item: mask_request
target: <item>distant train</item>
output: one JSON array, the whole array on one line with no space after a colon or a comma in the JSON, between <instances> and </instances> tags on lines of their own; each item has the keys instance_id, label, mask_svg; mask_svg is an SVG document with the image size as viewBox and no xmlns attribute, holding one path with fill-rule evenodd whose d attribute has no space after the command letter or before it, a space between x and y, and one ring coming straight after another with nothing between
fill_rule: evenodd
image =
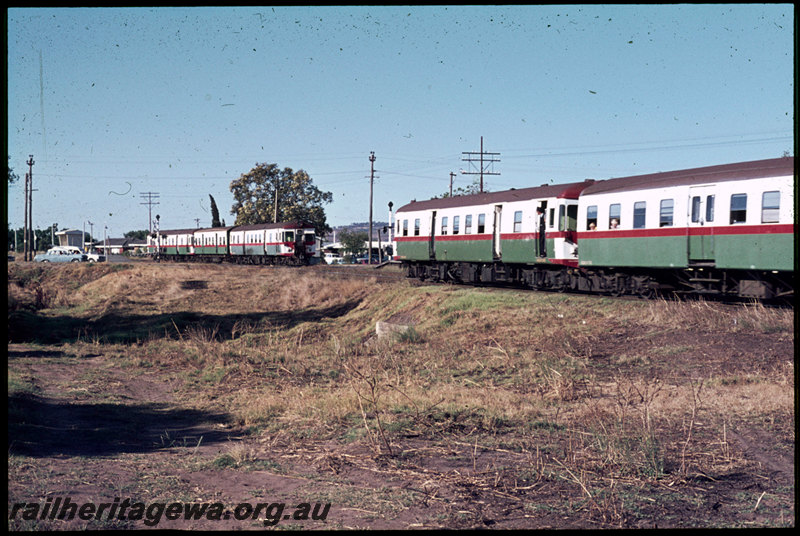
<instances>
[{"instance_id":1,"label":"distant train","mask_svg":"<svg viewBox=\"0 0 800 536\"><path fill-rule=\"evenodd\" d=\"M281 222L277 223L196 229L171 230L159 231L150 237L149 250L160 259L176 261L186 261L267 265L301 265L310 264L317 252L316 236L314 227L304 222Z\"/></svg>"},{"instance_id":2,"label":"distant train","mask_svg":"<svg viewBox=\"0 0 800 536\"><path fill-rule=\"evenodd\" d=\"M553 185L411 202L396 211L397 258L406 266L408 277L475 284L512 283L535 289L595 292L615 295L630 294L648 297L663 292L734 296L763 299L794 296L794 157L764 160L603 180Z\"/></svg>"}]
</instances>

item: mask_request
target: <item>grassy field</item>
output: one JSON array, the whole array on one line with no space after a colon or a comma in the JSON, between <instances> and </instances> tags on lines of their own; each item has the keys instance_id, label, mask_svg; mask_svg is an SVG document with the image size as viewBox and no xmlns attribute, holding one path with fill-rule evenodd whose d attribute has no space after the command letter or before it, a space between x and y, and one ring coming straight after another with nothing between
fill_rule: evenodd
<instances>
[{"instance_id":1,"label":"grassy field","mask_svg":"<svg viewBox=\"0 0 800 536\"><path fill-rule=\"evenodd\" d=\"M354 268L362 277L337 280L324 266L299 269L157 264L50 266L8 263L9 507L70 497L73 502L105 503L127 498L146 503L223 503L229 514L241 503L329 504L325 520L293 515L269 525L263 516L246 519L160 519L157 528L238 529L286 529L772 527L794 526L794 311L751 305L734 306L702 302L626 301L602 297L449 286L422 286L374 277L378 271ZM7 525L13 529L149 528L142 521L126 519L57 520L20 513ZM385 337L375 335L378 321L408 327Z\"/></svg>"}]
</instances>

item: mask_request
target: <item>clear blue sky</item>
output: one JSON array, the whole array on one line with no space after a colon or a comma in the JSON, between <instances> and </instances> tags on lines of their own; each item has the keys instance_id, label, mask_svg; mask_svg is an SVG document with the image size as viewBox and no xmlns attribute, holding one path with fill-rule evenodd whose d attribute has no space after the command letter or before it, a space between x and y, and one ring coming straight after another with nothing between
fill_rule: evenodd
<instances>
[{"instance_id":1,"label":"clear blue sky","mask_svg":"<svg viewBox=\"0 0 800 536\"><path fill-rule=\"evenodd\" d=\"M449 190L450 173L470 169L462 153L479 151L483 135L484 151L501 153L485 185L492 190L638 174L777 157L794 152L794 7L790 4L590 6L338 7L8 9L8 163L22 180L8 190L9 223L22 227L24 178L29 154L34 156L34 227L79 228L91 220L99 238L105 225L111 237L149 226L142 193L157 192L162 229L210 226L209 193L215 197L222 218L232 225L230 182L263 161L307 172L319 188L334 195L326 210L331 227L369 219L369 152L375 152L374 220L387 220L389 201L397 208L414 199L426 199ZM457 174L455 187L468 185L475 177Z\"/></svg>"}]
</instances>

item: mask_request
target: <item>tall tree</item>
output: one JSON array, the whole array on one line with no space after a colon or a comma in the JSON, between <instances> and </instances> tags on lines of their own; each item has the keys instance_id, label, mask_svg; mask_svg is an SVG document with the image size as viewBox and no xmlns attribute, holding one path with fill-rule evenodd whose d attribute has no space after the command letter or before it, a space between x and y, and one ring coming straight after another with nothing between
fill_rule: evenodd
<instances>
[{"instance_id":1,"label":"tall tree","mask_svg":"<svg viewBox=\"0 0 800 536\"><path fill-rule=\"evenodd\" d=\"M211 227L222 227L219 216L219 212L215 200L213 196L209 194L210 200L211 212L212 218Z\"/></svg>"},{"instance_id":2,"label":"tall tree","mask_svg":"<svg viewBox=\"0 0 800 536\"><path fill-rule=\"evenodd\" d=\"M323 192L316 187L308 174L302 170L294 171L290 168L281 169L275 164L257 163L252 170L231 182L230 188L235 202L230 212L237 217L234 225L241 225L290 221L303 221L313 225L318 236L322 236L332 231L327 224L323 205L331 202L333 197L331 192Z\"/></svg>"}]
</instances>

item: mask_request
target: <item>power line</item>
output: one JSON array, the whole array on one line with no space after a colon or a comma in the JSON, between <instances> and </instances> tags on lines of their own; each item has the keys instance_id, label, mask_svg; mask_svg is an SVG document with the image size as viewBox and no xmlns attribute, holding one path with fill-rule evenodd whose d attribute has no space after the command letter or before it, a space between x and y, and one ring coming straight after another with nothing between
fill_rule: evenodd
<instances>
[{"instance_id":1,"label":"power line","mask_svg":"<svg viewBox=\"0 0 800 536\"><path fill-rule=\"evenodd\" d=\"M141 192L139 196L143 199L148 199L140 205L148 205L148 214L149 230L149 234L152 234L152 206L161 204L154 200L159 198L159 194L152 192Z\"/></svg>"}]
</instances>

